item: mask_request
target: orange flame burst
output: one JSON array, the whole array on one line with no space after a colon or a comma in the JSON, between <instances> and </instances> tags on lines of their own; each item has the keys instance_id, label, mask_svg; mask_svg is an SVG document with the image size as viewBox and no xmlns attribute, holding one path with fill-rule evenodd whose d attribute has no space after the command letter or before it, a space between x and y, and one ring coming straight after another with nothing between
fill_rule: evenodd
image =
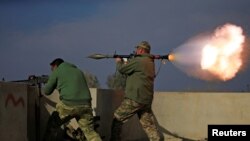
<instances>
[{"instance_id":1,"label":"orange flame burst","mask_svg":"<svg viewBox=\"0 0 250 141\"><path fill-rule=\"evenodd\" d=\"M174 54L169 54L168 58L170 62L171 61L174 61Z\"/></svg>"},{"instance_id":2,"label":"orange flame burst","mask_svg":"<svg viewBox=\"0 0 250 141\"><path fill-rule=\"evenodd\" d=\"M202 52L201 64L201 68L209 72L217 77L221 80L226 81L233 78L240 69L243 63L242 57L243 45L245 41L245 36L243 35L243 31L241 27L230 24L225 24L225 25L216 29L213 36L211 38L210 42L203 47Z\"/></svg>"}]
</instances>

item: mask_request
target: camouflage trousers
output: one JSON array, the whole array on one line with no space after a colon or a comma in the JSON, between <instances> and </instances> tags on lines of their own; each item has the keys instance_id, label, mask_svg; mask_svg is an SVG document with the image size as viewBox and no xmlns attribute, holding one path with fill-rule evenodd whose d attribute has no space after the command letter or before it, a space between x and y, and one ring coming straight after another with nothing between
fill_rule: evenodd
<instances>
[{"instance_id":1,"label":"camouflage trousers","mask_svg":"<svg viewBox=\"0 0 250 141\"><path fill-rule=\"evenodd\" d=\"M150 141L158 141L162 140L159 130L157 128L156 122L152 112L151 105L147 105L138 103L130 99L126 98L122 101L122 102L120 106L118 108L114 113L114 117L115 117L112 124L111 136L111 140L114 141L122 140L120 138L120 136L122 127L121 127L123 123L125 123L130 118L134 115L137 114L138 117L143 129L147 135Z\"/></svg>"},{"instance_id":2,"label":"camouflage trousers","mask_svg":"<svg viewBox=\"0 0 250 141\"><path fill-rule=\"evenodd\" d=\"M93 113L91 112L93 111L91 105L80 105L72 106L66 105L60 101L61 102L58 102L56 106L56 110L59 114L59 117L62 119L68 116L69 115L77 115L81 118L77 121L79 126L83 132L87 140L88 141L101 141L101 139L99 135L94 129Z\"/></svg>"}]
</instances>

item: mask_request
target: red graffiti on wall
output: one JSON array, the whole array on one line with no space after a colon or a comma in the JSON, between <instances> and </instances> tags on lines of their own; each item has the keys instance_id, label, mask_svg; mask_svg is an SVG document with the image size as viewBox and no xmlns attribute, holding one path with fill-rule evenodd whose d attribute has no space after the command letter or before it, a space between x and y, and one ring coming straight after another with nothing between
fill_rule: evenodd
<instances>
[{"instance_id":1,"label":"red graffiti on wall","mask_svg":"<svg viewBox=\"0 0 250 141\"><path fill-rule=\"evenodd\" d=\"M16 100L17 99L13 96L14 95L10 93L8 94L7 95L5 102L5 107L7 107L9 103L10 100L16 108L19 104L21 104L23 108L25 105L24 101L22 97L20 97Z\"/></svg>"}]
</instances>

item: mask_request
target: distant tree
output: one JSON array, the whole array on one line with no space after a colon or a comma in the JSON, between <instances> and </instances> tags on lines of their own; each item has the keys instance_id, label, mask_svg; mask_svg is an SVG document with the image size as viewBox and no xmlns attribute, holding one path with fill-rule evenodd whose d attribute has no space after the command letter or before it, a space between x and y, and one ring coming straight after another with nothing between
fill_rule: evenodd
<instances>
[{"instance_id":1,"label":"distant tree","mask_svg":"<svg viewBox=\"0 0 250 141\"><path fill-rule=\"evenodd\" d=\"M91 72L83 71L88 85L90 88L100 88L100 84L99 81L96 76L90 73Z\"/></svg>"},{"instance_id":2,"label":"distant tree","mask_svg":"<svg viewBox=\"0 0 250 141\"><path fill-rule=\"evenodd\" d=\"M121 74L118 72L115 73L108 76L106 84L107 84L108 88L113 89L124 89L126 85L126 76Z\"/></svg>"}]
</instances>

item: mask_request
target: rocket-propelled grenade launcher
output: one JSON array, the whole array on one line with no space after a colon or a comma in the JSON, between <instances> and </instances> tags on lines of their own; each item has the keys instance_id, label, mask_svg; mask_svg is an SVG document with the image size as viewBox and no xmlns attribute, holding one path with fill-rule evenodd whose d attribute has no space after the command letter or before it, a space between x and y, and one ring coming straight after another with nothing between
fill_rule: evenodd
<instances>
[{"instance_id":1,"label":"rocket-propelled grenade launcher","mask_svg":"<svg viewBox=\"0 0 250 141\"><path fill-rule=\"evenodd\" d=\"M140 56L135 54L124 55L120 55L116 54L112 55L96 54L91 54L93 55L88 56L88 58L97 59L112 58L129 58L127 59L132 58L138 56ZM175 58L174 57L172 54L168 54L166 55L153 55L153 58L156 59L163 59L161 60L165 59L171 61Z\"/></svg>"}]
</instances>

